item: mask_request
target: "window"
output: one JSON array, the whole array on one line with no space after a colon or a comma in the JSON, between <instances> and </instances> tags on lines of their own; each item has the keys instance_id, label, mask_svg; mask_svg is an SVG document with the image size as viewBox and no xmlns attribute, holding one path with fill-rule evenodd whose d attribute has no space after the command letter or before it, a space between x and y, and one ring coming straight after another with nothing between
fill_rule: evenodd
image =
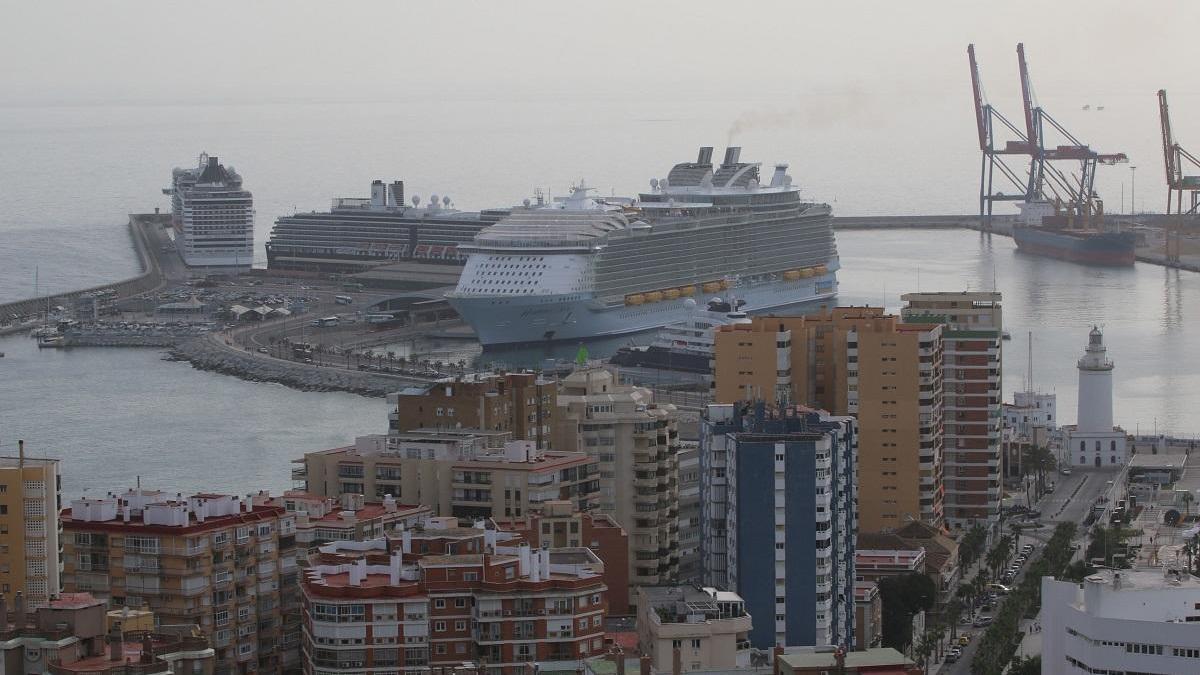
<instances>
[{"instance_id":1,"label":"window","mask_svg":"<svg viewBox=\"0 0 1200 675\"><path fill-rule=\"evenodd\" d=\"M455 599L455 608L466 608L466 599L460 597Z\"/></svg>"},{"instance_id":2,"label":"window","mask_svg":"<svg viewBox=\"0 0 1200 675\"><path fill-rule=\"evenodd\" d=\"M446 644L437 644L435 646L434 653L440 655L446 654Z\"/></svg>"},{"instance_id":3,"label":"window","mask_svg":"<svg viewBox=\"0 0 1200 675\"><path fill-rule=\"evenodd\" d=\"M446 625L447 625L445 621L437 621L434 625L434 632L446 632Z\"/></svg>"},{"instance_id":4,"label":"window","mask_svg":"<svg viewBox=\"0 0 1200 675\"><path fill-rule=\"evenodd\" d=\"M437 609L441 609L445 608L445 599L434 599L434 607Z\"/></svg>"},{"instance_id":5,"label":"window","mask_svg":"<svg viewBox=\"0 0 1200 675\"><path fill-rule=\"evenodd\" d=\"M701 640L699 639L692 639L691 641L691 645L693 649L699 649L701 645Z\"/></svg>"},{"instance_id":6,"label":"window","mask_svg":"<svg viewBox=\"0 0 1200 675\"><path fill-rule=\"evenodd\" d=\"M461 632L466 631L466 621L455 621L455 631Z\"/></svg>"},{"instance_id":7,"label":"window","mask_svg":"<svg viewBox=\"0 0 1200 675\"><path fill-rule=\"evenodd\" d=\"M229 621L229 614L228 610L221 610L214 613L214 622L216 626L221 626L228 625Z\"/></svg>"}]
</instances>

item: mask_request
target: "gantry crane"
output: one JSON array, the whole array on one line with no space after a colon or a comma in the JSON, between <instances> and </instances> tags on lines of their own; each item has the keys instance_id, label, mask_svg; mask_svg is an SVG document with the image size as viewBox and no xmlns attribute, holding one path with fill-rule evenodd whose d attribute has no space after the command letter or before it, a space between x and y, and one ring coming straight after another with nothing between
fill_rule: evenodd
<instances>
[{"instance_id":1,"label":"gantry crane","mask_svg":"<svg viewBox=\"0 0 1200 675\"><path fill-rule=\"evenodd\" d=\"M1023 201L1027 200L1027 179L1009 165L1006 156L1026 156L1031 154L1031 147L1028 139L1017 127L985 100L974 45L970 44L967 49L970 68L979 145L982 155L979 195L980 216L983 221L983 227L990 230L990 220L995 201ZM997 147L997 136L998 126L1005 128L1014 139L1006 141L1003 147ZM995 182L997 170L1000 178L1011 186L1008 193L998 190Z\"/></svg>"},{"instance_id":2,"label":"gantry crane","mask_svg":"<svg viewBox=\"0 0 1200 675\"><path fill-rule=\"evenodd\" d=\"M1183 148L1175 141L1171 129L1166 90L1158 90L1158 94L1163 145L1168 191L1166 214L1172 214L1172 197L1176 201L1175 214L1197 214L1200 203L1200 176L1183 176L1184 165L1189 165L1200 170L1200 159ZM1183 210L1183 192L1190 193L1190 205L1187 211Z\"/></svg>"},{"instance_id":3,"label":"gantry crane","mask_svg":"<svg viewBox=\"0 0 1200 675\"><path fill-rule=\"evenodd\" d=\"M1129 161L1125 153L1099 153L1082 143L1036 103L1023 45L1018 43L1017 48L1027 140L1031 161L1026 188L1026 195L1029 200L1052 200L1066 207L1069 221L1077 216L1085 226L1092 217L1103 215L1103 204L1094 191L1096 164L1115 164ZM1067 143L1047 147L1046 133L1050 130L1057 131ZM1055 162L1075 162L1078 166L1078 173L1068 173L1060 168Z\"/></svg>"}]
</instances>

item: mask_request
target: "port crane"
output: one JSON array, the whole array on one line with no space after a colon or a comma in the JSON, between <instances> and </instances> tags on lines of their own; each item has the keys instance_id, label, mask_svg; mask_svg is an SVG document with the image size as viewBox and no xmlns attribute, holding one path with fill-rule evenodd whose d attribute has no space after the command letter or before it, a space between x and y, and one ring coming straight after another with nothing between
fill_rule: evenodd
<instances>
[{"instance_id":1,"label":"port crane","mask_svg":"<svg viewBox=\"0 0 1200 675\"><path fill-rule=\"evenodd\" d=\"M1025 195L1028 200L1052 200L1066 207L1068 219L1077 215L1085 224L1093 217L1103 215L1103 204L1093 189L1097 164L1110 165L1129 161L1125 153L1099 153L1081 142L1040 106L1036 103L1023 44L1019 43L1017 49L1025 126L1026 147L1031 158ZM1065 142L1050 146L1047 141L1048 131L1056 132ZM1059 163L1076 163L1078 173L1070 173L1060 168Z\"/></svg>"},{"instance_id":2,"label":"port crane","mask_svg":"<svg viewBox=\"0 0 1200 675\"><path fill-rule=\"evenodd\" d=\"M1027 170L1017 170L1012 166L1011 157L1024 157L1030 155L1032 150L1029 140L1023 132L990 104L984 95L979 67L975 54L974 44L970 44L967 49L969 62L979 145L982 155L979 195L980 216L986 229L990 229L990 221L995 201L1026 201L1028 192ZM1010 137L1002 146L998 145L997 134L1004 134Z\"/></svg>"},{"instance_id":3,"label":"port crane","mask_svg":"<svg viewBox=\"0 0 1200 675\"><path fill-rule=\"evenodd\" d=\"M1166 90L1158 90L1158 94L1164 156L1168 189L1166 212L1169 216L1172 212L1172 197L1176 201L1175 214L1182 214L1197 215L1200 202L1200 176L1185 176L1183 172L1186 165L1200 170L1200 159L1183 148L1173 137L1170 122ZM1185 212L1183 209L1183 192L1190 193L1190 206Z\"/></svg>"}]
</instances>

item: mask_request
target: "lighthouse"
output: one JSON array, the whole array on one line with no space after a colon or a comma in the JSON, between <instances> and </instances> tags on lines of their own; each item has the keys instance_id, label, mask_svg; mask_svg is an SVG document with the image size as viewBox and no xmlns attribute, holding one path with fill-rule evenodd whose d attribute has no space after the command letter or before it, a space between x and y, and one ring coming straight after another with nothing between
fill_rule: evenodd
<instances>
[{"instance_id":1,"label":"lighthouse","mask_svg":"<svg viewBox=\"0 0 1200 675\"><path fill-rule=\"evenodd\" d=\"M1072 465L1097 467L1122 465L1126 460L1126 436L1124 431L1113 424L1112 380L1114 364L1108 357L1102 331L1095 325L1090 332L1084 355L1077 361L1078 377L1077 425L1065 427L1065 459Z\"/></svg>"}]
</instances>

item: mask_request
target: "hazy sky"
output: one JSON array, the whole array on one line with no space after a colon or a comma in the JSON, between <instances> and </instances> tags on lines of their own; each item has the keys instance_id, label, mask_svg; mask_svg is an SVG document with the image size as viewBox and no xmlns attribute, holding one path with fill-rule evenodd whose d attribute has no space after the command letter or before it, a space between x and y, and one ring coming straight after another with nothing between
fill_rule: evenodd
<instances>
[{"instance_id":1,"label":"hazy sky","mask_svg":"<svg viewBox=\"0 0 1200 675\"><path fill-rule=\"evenodd\" d=\"M1200 22L1200 2L1059 1L923 2L542 2L461 2L456 0L375 2L220 2L76 2L0 0L0 105L312 99L402 100L413 95L464 98L653 96L679 99L790 95L798 91L870 90L902 96L962 94L966 79L965 45L976 41L990 87L1010 91L1015 85L1014 43L1027 42L1040 91L1099 93L1164 88L1183 96L1197 92L1195 28Z\"/></svg>"}]
</instances>

